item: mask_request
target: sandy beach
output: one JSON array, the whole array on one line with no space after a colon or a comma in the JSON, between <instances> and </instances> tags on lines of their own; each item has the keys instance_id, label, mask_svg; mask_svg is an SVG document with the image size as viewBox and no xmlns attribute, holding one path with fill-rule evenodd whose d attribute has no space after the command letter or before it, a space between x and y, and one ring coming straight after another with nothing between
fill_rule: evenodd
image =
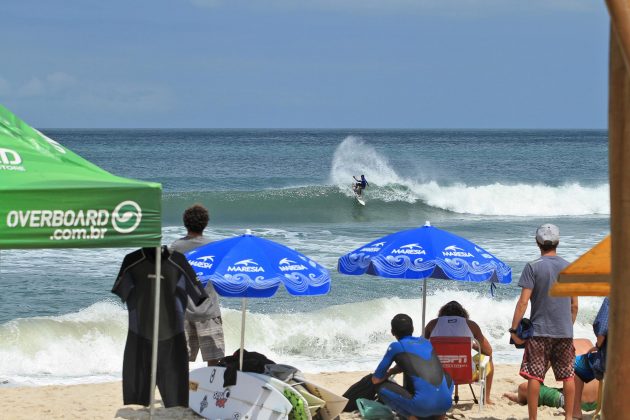
<instances>
[{"instance_id":1,"label":"sandy beach","mask_svg":"<svg viewBox=\"0 0 630 420\"><path fill-rule=\"evenodd\" d=\"M116 418L129 419L148 418L148 409L140 406L124 406L122 402L122 382L110 382L106 383L60 386L9 388L0 389L0 419L112 419ZM494 404L487 406L480 412L478 406L473 406L472 401L468 400L471 396L467 387L460 387L460 403L449 411L447 418L462 419L527 419L527 407L518 405L501 396L506 392L515 392L518 384L523 380L517 375L518 365L497 365L492 392ZM341 394L353 383L363 376L367 372L335 372L329 373L305 374L309 379ZM201 418L188 408L163 408L157 393L156 418L163 419L196 419ZM562 417L562 409L544 407L539 409L539 419L558 419ZM344 414L341 419L355 419L360 417L357 412ZM591 415L585 415L584 419L590 419Z\"/></svg>"}]
</instances>

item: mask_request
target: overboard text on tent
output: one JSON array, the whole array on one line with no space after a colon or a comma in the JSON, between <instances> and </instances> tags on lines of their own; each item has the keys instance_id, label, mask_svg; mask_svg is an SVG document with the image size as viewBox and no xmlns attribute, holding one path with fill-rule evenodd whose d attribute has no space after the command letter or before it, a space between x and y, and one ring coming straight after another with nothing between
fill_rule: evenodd
<instances>
[{"instance_id":1,"label":"overboard text on tent","mask_svg":"<svg viewBox=\"0 0 630 420\"><path fill-rule=\"evenodd\" d=\"M107 233L111 222L111 228L118 233L127 234L133 232L139 225L142 218L142 212L140 206L134 201L129 200L119 203L111 212L106 209L76 209L63 210L59 209L49 210L10 210L7 215L6 223L9 228L54 228L49 240L94 240L103 239Z\"/></svg>"}]
</instances>

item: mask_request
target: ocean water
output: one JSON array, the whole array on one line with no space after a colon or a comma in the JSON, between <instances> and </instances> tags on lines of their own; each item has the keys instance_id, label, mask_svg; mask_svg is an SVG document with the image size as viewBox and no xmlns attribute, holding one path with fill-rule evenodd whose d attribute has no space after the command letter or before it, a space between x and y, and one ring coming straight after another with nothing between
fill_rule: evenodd
<instances>
[{"instance_id":1,"label":"ocean water","mask_svg":"<svg viewBox=\"0 0 630 420\"><path fill-rule=\"evenodd\" d=\"M602 239L609 231L609 202L607 132L598 130L200 130L43 130L47 135L109 171L122 176L160 182L163 186L163 234L166 245L184 234L181 212L192 203L201 202L209 208L212 220L206 234L215 240L241 234L246 230L293 247L329 268L333 275L331 292L325 296L296 298L281 290L274 298L249 300L245 348L261 352L279 363L291 364L305 371L373 370L391 340L388 321L398 312L410 313L418 327L421 319L421 282L341 275L335 272L337 258L366 242L395 231L424 225L425 221L473 240L512 266L513 284L499 285L493 297L488 283L475 284L429 279L426 317L433 318L441 305L452 299L460 300L488 336L498 362L518 363L523 353L508 345L508 329L520 289L516 285L524 264L538 256L533 233L539 224L550 221L561 228L560 254L571 261ZM0 386L80 383L120 379L127 326L126 309L110 291L124 255L132 249L65 250L2 250L0 256ZM240 300L221 298L228 353L237 349L240 331ZM581 298L575 336L592 337L591 323L602 299ZM365 174L369 182L365 207L358 205L350 189L353 175Z\"/></svg>"}]
</instances>

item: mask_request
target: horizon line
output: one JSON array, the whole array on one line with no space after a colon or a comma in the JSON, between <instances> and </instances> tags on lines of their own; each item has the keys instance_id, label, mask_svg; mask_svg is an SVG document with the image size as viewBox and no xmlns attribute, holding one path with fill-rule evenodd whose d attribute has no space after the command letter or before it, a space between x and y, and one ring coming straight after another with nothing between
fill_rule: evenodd
<instances>
[{"instance_id":1,"label":"horizon line","mask_svg":"<svg viewBox=\"0 0 630 420\"><path fill-rule=\"evenodd\" d=\"M371 130L376 131L418 131L422 130L431 131L476 131L522 131L526 130L531 131L563 131L570 130L607 131L609 127L597 128L564 128L560 127L548 128L438 128L415 128L389 127L369 128L347 127L320 128L308 127L44 127L37 130L230 130L284 130L331 131L338 131L342 130L361 131Z\"/></svg>"}]
</instances>

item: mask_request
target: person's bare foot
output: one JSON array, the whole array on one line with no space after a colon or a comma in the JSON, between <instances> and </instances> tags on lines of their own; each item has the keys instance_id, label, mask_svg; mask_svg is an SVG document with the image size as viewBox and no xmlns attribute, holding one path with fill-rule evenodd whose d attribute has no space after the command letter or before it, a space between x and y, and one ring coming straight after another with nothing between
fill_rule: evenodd
<instances>
[{"instance_id":1,"label":"person's bare foot","mask_svg":"<svg viewBox=\"0 0 630 420\"><path fill-rule=\"evenodd\" d=\"M485 405L493 405L495 404L494 401L487 398L485 401Z\"/></svg>"}]
</instances>

